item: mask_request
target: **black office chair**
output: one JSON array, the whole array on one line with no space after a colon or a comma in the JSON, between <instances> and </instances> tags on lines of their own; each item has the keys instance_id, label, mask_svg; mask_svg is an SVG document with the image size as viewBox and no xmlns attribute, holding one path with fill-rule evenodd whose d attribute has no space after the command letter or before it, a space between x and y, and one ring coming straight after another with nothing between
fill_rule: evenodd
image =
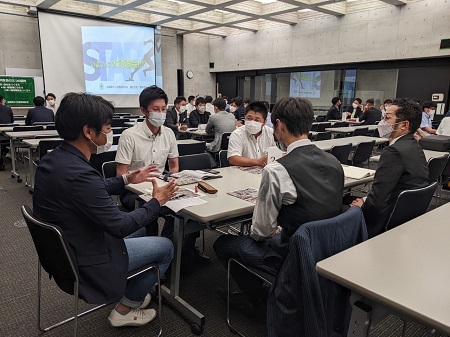
<instances>
[{"instance_id":1,"label":"black office chair","mask_svg":"<svg viewBox=\"0 0 450 337\"><path fill-rule=\"evenodd\" d=\"M437 182L438 186L436 192L436 197L435 202L437 206L437 199L441 197L442 183L443 177L442 177L444 170L446 167L448 162L449 154L444 155L444 156L436 158L431 158L428 162L429 177L429 181L430 183Z\"/></svg>"},{"instance_id":2,"label":"black office chair","mask_svg":"<svg viewBox=\"0 0 450 337\"><path fill-rule=\"evenodd\" d=\"M111 126L114 127L125 127L125 122L129 122L129 118L113 118L111 122Z\"/></svg>"},{"instance_id":3,"label":"black office chair","mask_svg":"<svg viewBox=\"0 0 450 337\"><path fill-rule=\"evenodd\" d=\"M200 154L196 154L180 156L178 157L179 165L179 169L180 171L187 170L194 170L211 169L211 161L210 156L206 153L202 153Z\"/></svg>"},{"instance_id":4,"label":"black office chair","mask_svg":"<svg viewBox=\"0 0 450 337\"><path fill-rule=\"evenodd\" d=\"M353 135L354 136L365 136L367 135L369 131L368 127L364 127L366 128L358 128L354 130Z\"/></svg>"},{"instance_id":5,"label":"black office chair","mask_svg":"<svg viewBox=\"0 0 450 337\"><path fill-rule=\"evenodd\" d=\"M35 122L31 125L35 126L40 125L44 126L53 125L56 123L54 122Z\"/></svg>"},{"instance_id":6,"label":"black office chair","mask_svg":"<svg viewBox=\"0 0 450 337\"><path fill-rule=\"evenodd\" d=\"M104 162L102 165L102 174L104 178L107 178L114 177L118 174L116 174L117 170L117 163L114 161L107 161L109 162Z\"/></svg>"},{"instance_id":7,"label":"black office chair","mask_svg":"<svg viewBox=\"0 0 450 337\"><path fill-rule=\"evenodd\" d=\"M41 332L45 332L73 320L74 322L74 336L77 336L78 318L103 307L107 305L106 303L78 314L79 274L78 268L69 244L63 230L57 226L43 222L35 218L30 207L25 205L20 208L34 243L38 256L38 305L37 322L38 328ZM42 268L52 277L63 278L74 282L74 315L70 318L55 324L46 328L42 328L41 323L41 278ZM142 273L153 269L157 274L158 285L160 285L160 278L159 269L155 266L149 264L140 269L134 270L128 274L128 279L132 278ZM158 287L159 310L159 322L160 328L158 337L162 334L161 307L161 298L160 287Z\"/></svg>"},{"instance_id":8,"label":"black office chair","mask_svg":"<svg viewBox=\"0 0 450 337\"><path fill-rule=\"evenodd\" d=\"M102 166L104 162L113 161L115 160L116 154L117 151L107 151L107 152L96 154L91 155L90 162L97 170L98 172L102 173Z\"/></svg>"},{"instance_id":9,"label":"black office chair","mask_svg":"<svg viewBox=\"0 0 450 337\"><path fill-rule=\"evenodd\" d=\"M206 147L206 142L202 141L203 142L185 143L180 143L177 145L179 154L179 156L183 156L188 155L205 153Z\"/></svg>"},{"instance_id":10,"label":"black office chair","mask_svg":"<svg viewBox=\"0 0 450 337\"><path fill-rule=\"evenodd\" d=\"M14 126L13 128L13 132L30 131L39 131L44 130L44 126L40 125L35 125L37 126Z\"/></svg>"},{"instance_id":11,"label":"black office chair","mask_svg":"<svg viewBox=\"0 0 450 337\"><path fill-rule=\"evenodd\" d=\"M318 122L324 122L326 117L326 115L319 115L317 116L315 121Z\"/></svg>"},{"instance_id":12,"label":"black office chair","mask_svg":"<svg viewBox=\"0 0 450 337\"><path fill-rule=\"evenodd\" d=\"M112 127L113 135L119 135L123 133L123 131L127 129L129 127Z\"/></svg>"},{"instance_id":13,"label":"black office chair","mask_svg":"<svg viewBox=\"0 0 450 337\"><path fill-rule=\"evenodd\" d=\"M347 164L354 166L360 167L364 167L365 165L369 166L369 159L372 153L373 149L375 145L375 140L368 142L362 142L357 144L356 149L353 154L352 159L347 162Z\"/></svg>"},{"instance_id":14,"label":"black office chair","mask_svg":"<svg viewBox=\"0 0 450 337\"><path fill-rule=\"evenodd\" d=\"M56 126L53 124L49 124L51 125L47 125L45 129L48 130L56 130Z\"/></svg>"},{"instance_id":15,"label":"black office chair","mask_svg":"<svg viewBox=\"0 0 450 337\"><path fill-rule=\"evenodd\" d=\"M316 125L318 125L317 130L317 132L325 132L326 130L324 129L333 127L331 122L329 123L321 123Z\"/></svg>"},{"instance_id":16,"label":"black office chair","mask_svg":"<svg viewBox=\"0 0 450 337\"><path fill-rule=\"evenodd\" d=\"M319 124L312 124L311 131L318 132L318 128Z\"/></svg>"},{"instance_id":17,"label":"black office chair","mask_svg":"<svg viewBox=\"0 0 450 337\"><path fill-rule=\"evenodd\" d=\"M39 142L38 151L39 149L38 155L38 159L33 161L33 165L37 166L39 162L42 158L44 156L48 153L49 150L52 150L56 148L61 144L62 140L46 140L44 139Z\"/></svg>"},{"instance_id":18,"label":"black office chair","mask_svg":"<svg viewBox=\"0 0 450 337\"><path fill-rule=\"evenodd\" d=\"M222 167L229 167L230 165L227 158L227 150L223 150L219 151L219 166Z\"/></svg>"},{"instance_id":19,"label":"black office chair","mask_svg":"<svg viewBox=\"0 0 450 337\"><path fill-rule=\"evenodd\" d=\"M318 132L315 138L315 141L327 140L331 139L331 132L329 131L325 132Z\"/></svg>"},{"instance_id":20,"label":"black office chair","mask_svg":"<svg viewBox=\"0 0 450 337\"><path fill-rule=\"evenodd\" d=\"M119 134L114 135L113 133L113 145L118 145L119 140L121 135Z\"/></svg>"},{"instance_id":21,"label":"black office chair","mask_svg":"<svg viewBox=\"0 0 450 337\"><path fill-rule=\"evenodd\" d=\"M223 132L221 139L221 143L220 150L228 150L229 140L231 133L229 132L225 132L224 134Z\"/></svg>"},{"instance_id":22,"label":"black office chair","mask_svg":"<svg viewBox=\"0 0 450 337\"><path fill-rule=\"evenodd\" d=\"M347 123L345 122L335 122L333 125L333 127L346 127L347 125Z\"/></svg>"},{"instance_id":23,"label":"black office chair","mask_svg":"<svg viewBox=\"0 0 450 337\"><path fill-rule=\"evenodd\" d=\"M348 143L350 144L332 146L330 153L336 157L342 165L343 164L347 164L350 153L352 149L352 143Z\"/></svg>"},{"instance_id":24,"label":"black office chair","mask_svg":"<svg viewBox=\"0 0 450 337\"><path fill-rule=\"evenodd\" d=\"M426 187L413 190L406 190L400 193L396 201L394 208L391 213L385 227L385 231L392 229L425 213L433 196L437 187L437 183L435 182Z\"/></svg>"}]
</instances>

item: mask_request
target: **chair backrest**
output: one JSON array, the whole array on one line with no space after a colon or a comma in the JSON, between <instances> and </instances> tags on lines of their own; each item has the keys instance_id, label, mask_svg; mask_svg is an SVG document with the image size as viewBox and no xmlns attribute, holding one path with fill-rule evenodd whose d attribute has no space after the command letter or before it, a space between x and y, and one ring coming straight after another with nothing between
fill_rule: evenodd
<instances>
[{"instance_id":1,"label":"chair backrest","mask_svg":"<svg viewBox=\"0 0 450 337\"><path fill-rule=\"evenodd\" d=\"M317 141L323 140L327 140L331 139L331 132L327 131L328 132L318 132L315 139Z\"/></svg>"},{"instance_id":2,"label":"chair backrest","mask_svg":"<svg viewBox=\"0 0 450 337\"><path fill-rule=\"evenodd\" d=\"M206 153L202 153L200 154L196 154L180 156L178 157L179 165L179 169L180 171L185 170L192 170L211 169L211 160L210 156Z\"/></svg>"},{"instance_id":3,"label":"chair backrest","mask_svg":"<svg viewBox=\"0 0 450 337\"><path fill-rule=\"evenodd\" d=\"M230 132L225 132L224 134L223 132L221 139L221 143L220 150L227 150L228 148L229 143L229 139L231 134Z\"/></svg>"},{"instance_id":4,"label":"chair backrest","mask_svg":"<svg viewBox=\"0 0 450 337\"><path fill-rule=\"evenodd\" d=\"M113 145L118 145L119 140L121 135L120 134L114 135L113 133Z\"/></svg>"},{"instance_id":5,"label":"chair backrest","mask_svg":"<svg viewBox=\"0 0 450 337\"><path fill-rule=\"evenodd\" d=\"M104 162L113 161L115 160L116 154L117 151L107 151L107 152L96 154L91 155L90 162L97 170L98 172L102 173L102 166Z\"/></svg>"},{"instance_id":6,"label":"chair backrest","mask_svg":"<svg viewBox=\"0 0 450 337\"><path fill-rule=\"evenodd\" d=\"M319 124L313 124L311 128L311 131L313 131L317 132L318 130L318 128Z\"/></svg>"},{"instance_id":7,"label":"chair backrest","mask_svg":"<svg viewBox=\"0 0 450 337\"><path fill-rule=\"evenodd\" d=\"M318 115L316 118L316 122L324 122L326 117L326 115Z\"/></svg>"},{"instance_id":8,"label":"chair backrest","mask_svg":"<svg viewBox=\"0 0 450 337\"><path fill-rule=\"evenodd\" d=\"M47 125L45 129L48 130L56 130L56 126L53 124L49 125Z\"/></svg>"},{"instance_id":9,"label":"chair backrest","mask_svg":"<svg viewBox=\"0 0 450 337\"><path fill-rule=\"evenodd\" d=\"M129 127L114 127L112 128L113 134L113 135L118 134L122 134L124 130L125 130Z\"/></svg>"},{"instance_id":10,"label":"chair backrest","mask_svg":"<svg viewBox=\"0 0 450 337\"><path fill-rule=\"evenodd\" d=\"M337 145L332 147L330 153L336 157L342 165L343 164L347 164L350 153L352 149L352 143L348 143L350 144L341 145Z\"/></svg>"},{"instance_id":11,"label":"chair backrest","mask_svg":"<svg viewBox=\"0 0 450 337\"><path fill-rule=\"evenodd\" d=\"M53 125L56 123L54 122L35 122L32 124L33 126L40 125L46 126L49 125Z\"/></svg>"},{"instance_id":12,"label":"chair backrest","mask_svg":"<svg viewBox=\"0 0 450 337\"><path fill-rule=\"evenodd\" d=\"M439 181L442 174L447 164L449 155L447 154L441 157L433 158L432 158L428 161L429 179L430 183L437 182Z\"/></svg>"},{"instance_id":13,"label":"chair backrest","mask_svg":"<svg viewBox=\"0 0 450 337\"><path fill-rule=\"evenodd\" d=\"M333 125L333 127L343 127L347 126L347 123L345 122L335 122Z\"/></svg>"},{"instance_id":14,"label":"chair backrest","mask_svg":"<svg viewBox=\"0 0 450 337\"><path fill-rule=\"evenodd\" d=\"M52 150L59 146L61 144L62 140L41 140L39 143L39 159L42 159L43 156L47 154L49 150Z\"/></svg>"},{"instance_id":15,"label":"chair backrest","mask_svg":"<svg viewBox=\"0 0 450 337\"><path fill-rule=\"evenodd\" d=\"M108 178L115 177L117 174L117 163L114 161L107 161L109 162L104 162L102 165L102 174L104 178Z\"/></svg>"},{"instance_id":16,"label":"chair backrest","mask_svg":"<svg viewBox=\"0 0 450 337\"><path fill-rule=\"evenodd\" d=\"M29 206L24 205L20 208L34 243L40 263L46 272L53 276L74 281L78 278L78 270L75 261L72 256L69 245L61 228L41 221L35 218Z\"/></svg>"},{"instance_id":17,"label":"chair backrest","mask_svg":"<svg viewBox=\"0 0 450 337\"><path fill-rule=\"evenodd\" d=\"M364 127L366 128L358 128L354 130L353 135L354 136L363 136L367 135L369 131L368 128L369 127Z\"/></svg>"},{"instance_id":18,"label":"chair backrest","mask_svg":"<svg viewBox=\"0 0 450 337\"><path fill-rule=\"evenodd\" d=\"M385 231L392 229L425 213L437 187L437 183L435 182L426 187L412 190L406 190L400 193L397 199L393 209L385 226Z\"/></svg>"},{"instance_id":19,"label":"chair backrest","mask_svg":"<svg viewBox=\"0 0 450 337\"><path fill-rule=\"evenodd\" d=\"M332 336L332 330L336 328L344 335L350 319L348 307L350 294L349 290L337 284L318 275L315 267L318 262L349 248L367 239L367 230L361 208L357 207L350 207L346 212L332 218L302 224L289 241L289 251L281 267L269 293L267 317L268 336L296 337L301 336Z\"/></svg>"},{"instance_id":20,"label":"chair backrest","mask_svg":"<svg viewBox=\"0 0 450 337\"><path fill-rule=\"evenodd\" d=\"M372 153L373 149L375 145L375 140L372 141L368 142L364 142L358 143L355 151L352 158L352 162L351 164L355 166L363 166L366 161L367 163Z\"/></svg>"},{"instance_id":21,"label":"chair backrest","mask_svg":"<svg viewBox=\"0 0 450 337\"><path fill-rule=\"evenodd\" d=\"M324 129L329 128L331 128L332 124L331 122L329 123L322 123L318 124L318 126L317 131L319 132L323 132L327 131Z\"/></svg>"},{"instance_id":22,"label":"chair backrest","mask_svg":"<svg viewBox=\"0 0 450 337\"><path fill-rule=\"evenodd\" d=\"M39 131L44 130L44 126L40 125L38 126L14 126L13 128L13 132L28 131Z\"/></svg>"},{"instance_id":23,"label":"chair backrest","mask_svg":"<svg viewBox=\"0 0 450 337\"><path fill-rule=\"evenodd\" d=\"M111 126L114 127L125 127L125 122L129 122L129 118L113 118L111 122Z\"/></svg>"},{"instance_id":24,"label":"chair backrest","mask_svg":"<svg viewBox=\"0 0 450 337\"><path fill-rule=\"evenodd\" d=\"M205 153L206 147L206 142L202 141L204 142L186 143L181 143L177 145L179 154L179 156L198 154Z\"/></svg>"},{"instance_id":25,"label":"chair backrest","mask_svg":"<svg viewBox=\"0 0 450 337\"><path fill-rule=\"evenodd\" d=\"M222 167L229 167L230 165L227 158L227 150L223 150L219 151L219 166Z\"/></svg>"}]
</instances>

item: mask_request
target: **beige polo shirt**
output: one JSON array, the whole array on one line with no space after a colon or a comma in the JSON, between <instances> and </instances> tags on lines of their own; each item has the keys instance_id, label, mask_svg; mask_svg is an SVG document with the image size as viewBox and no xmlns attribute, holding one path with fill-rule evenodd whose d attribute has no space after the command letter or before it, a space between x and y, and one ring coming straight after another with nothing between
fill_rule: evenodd
<instances>
[{"instance_id":1,"label":"beige polo shirt","mask_svg":"<svg viewBox=\"0 0 450 337\"><path fill-rule=\"evenodd\" d=\"M229 143L227 157L228 158L235 156L239 156L252 159L257 159L262 157L267 151L268 147L276 145L273 136L273 129L265 125L262 128L262 132L258 138L254 138L256 137L247 132L244 125L238 128L232 132L229 139Z\"/></svg>"},{"instance_id":2,"label":"beige polo shirt","mask_svg":"<svg viewBox=\"0 0 450 337\"><path fill-rule=\"evenodd\" d=\"M136 170L145 166L154 164L158 166L159 170L163 172L168 158L175 158L179 155L175 136L172 130L162 125L160 131L156 136L152 134L145 121L137 125L127 129L123 132L119 140L117 152L115 160L117 163L130 165L129 170L131 171Z\"/></svg>"}]
</instances>

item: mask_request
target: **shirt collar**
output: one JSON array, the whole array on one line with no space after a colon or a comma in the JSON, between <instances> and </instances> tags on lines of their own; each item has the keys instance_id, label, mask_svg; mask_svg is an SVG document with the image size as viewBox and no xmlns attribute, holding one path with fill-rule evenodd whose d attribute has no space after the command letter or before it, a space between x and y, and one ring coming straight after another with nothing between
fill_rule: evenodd
<instances>
[{"instance_id":1,"label":"shirt collar","mask_svg":"<svg viewBox=\"0 0 450 337\"><path fill-rule=\"evenodd\" d=\"M399 136L395 138L390 142L389 141L389 145L392 145L396 142L402 137L406 135L402 135L400 136Z\"/></svg>"},{"instance_id":2,"label":"shirt collar","mask_svg":"<svg viewBox=\"0 0 450 337\"><path fill-rule=\"evenodd\" d=\"M294 141L294 142L290 144L287 148L287 154L289 153L298 147L309 145L312 143L310 139L302 139L300 140Z\"/></svg>"},{"instance_id":3,"label":"shirt collar","mask_svg":"<svg viewBox=\"0 0 450 337\"><path fill-rule=\"evenodd\" d=\"M157 135L156 136L152 133L147 124L147 122L145 119L143 122L139 124L141 127L146 137L151 138L149 139L154 139L158 136L160 136L163 132L163 127L161 126Z\"/></svg>"}]
</instances>

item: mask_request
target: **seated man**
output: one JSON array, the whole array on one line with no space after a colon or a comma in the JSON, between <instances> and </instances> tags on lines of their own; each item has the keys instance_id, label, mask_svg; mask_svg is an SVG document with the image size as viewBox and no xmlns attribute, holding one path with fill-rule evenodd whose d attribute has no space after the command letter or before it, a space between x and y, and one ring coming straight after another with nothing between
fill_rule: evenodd
<instances>
[{"instance_id":1,"label":"seated man","mask_svg":"<svg viewBox=\"0 0 450 337\"><path fill-rule=\"evenodd\" d=\"M438 128L436 133L437 135L450 136L450 118L448 117L444 117L441 121Z\"/></svg>"},{"instance_id":2,"label":"seated man","mask_svg":"<svg viewBox=\"0 0 450 337\"><path fill-rule=\"evenodd\" d=\"M341 120L342 118L340 110L341 103L341 99L338 97L333 97L332 100L332 105L328 111L326 117L325 116L325 121L332 120Z\"/></svg>"},{"instance_id":3,"label":"seated man","mask_svg":"<svg viewBox=\"0 0 450 337\"><path fill-rule=\"evenodd\" d=\"M238 128L232 133L230 137L227 157L230 165L241 166L265 166L267 163L267 149L272 146L276 145L273 135L273 129L265 125L267 116L267 107L261 102L255 101L247 106L245 116L245 125Z\"/></svg>"},{"instance_id":4,"label":"seated man","mask_svg":"<svg viewBox=\"0 0 450 337\"><path fill-rule=\"evenodd\" d=\"M429 182L427 162L423 151L414 138L413 134L420 124L421 114L419 105L412 100L404 99L397 99L387 108L385 118L378 125L378 130L381 137L389 138L389 146L384 149L380 158L371 189L365 201L357 198L351 205L362 206L368 232L370 238L382 233L399 194L403 191L427 186Z\"/></svg>"},{"instance_id":5,"label":"seated man","mask_svg":"<svg viewBox=\"0 0 450 337\"><path fill-rule=\"evenodd\" d=\"M220 262L227 268L228 259L233 258L250 267L275 275L288 251L289 239L302 224L310 221L331 218L341 213L341 202L343 193L344 177L342 166L334 156L316 147L308 138L314 117L312 105L309 101L301 98L288 97L278 101L272 109L272 119L275 139L287 148L287 154L264 168L250 230L250 236L222 235L214 244L214 249ZM240 268L232 269L232 275L241 290L247 294L255 305L262 304L266 299L266 291L258 278Z\"/></svg>"},{"instance_id":6,"label":"seated man","mask_svg":"<svg viewBox=\"0 0 450 337\"><path fill-rule=\"evenodd\" d=\"M359 120L360 122L364 122L360 125L374 125L382 119L382 115L381 111L374 107L374 100L369 98L366 102L365 108L364 112L360 115Z\"/></svg>"},{"instance_id":7,"label":"seated man","mask_svg":"<svg viewBox=\"0 0 450 337\"><path fill-rule=\"evenodd\" d=\"M200 124L207 124L208 120L209 120L210 114L206 109L206 102L204 98L202 97L198 97L195 102L195 105L196 109L191 112L189 116L189 127L193 128L197 128Z\"/></svg>"},{"instance_id":8,"label":"seated man","mask_svg":"<svg viewBox=\"0 0 450 337\"><path fill-rule=\"evenodd\" d=\"M138 209L130 213L120 211L109 194L123 190L127 183L139 183L150 179L151 166L119 177L105 179L89 163L90 156L112 145L111 122L114 110L113 106L101 97L79 93L69 93L62 99L56 119L56 128L63 141L59 147L42 158L37 169L33 197L34 215L41 220L59 226L64 230L72 253L78 265L79 277L79 297L92 304L119 302L108 317L108 321L112 326L141 325L148 323L156 316L155 309L144 309L149 303L150 297L149 292L157 281L156 272L148 271L127 282L128 272L151 263L156 263L163 275L173 258L173 244L166 238L154 237L136 237L142 234L142 229L156 218L161 206L173 196L177 188L173 181L162 187L158 187L153 179L153 198ZM66 292L73 294L74 288L73 282L55 277L58 286ZM126 237L134 232L132 239Z\"/></svg>"},{"instance_id":9,"label":"seated man","mask_svg":"<svg viewBox=\"0 0 450 337\"><path fill-rule=\"evenodd\" d=\"M355 98L352 104L347 106L346 111L346 115L347 119L352 118L359 118L362 113L362 100L359 98Z\"/></svg>"},{"instance_id":10,"label":"seated man","mask_svg":"<svg viewBox=\"0 0 450 337\"><path fill-rule=\"evenodd\" d=\"M174 103L174 107L167 112L166 119L163 125L173 130L176 135L179 130L186 130L188 121L186 107L186 101L185 97L180 96L175 98Z\"/></svg>"},{"instance_id":11,"label":"seated man","mask_svg":"<svg viewBox=\"0 0 450 337\"><path fill-rule=\"evenodd\" d=\"M226 104L224 99L218 98L213 101L214 110L215 114L211 115L208 121L205 131L209 134L214 133L215 139L210 143L206 144L207 149L212 152L216 152L220 151L222 137L223 133L228 132L232 132L236 129L235 124L236 121L234 115L229 113L225 111Z\"/></svg>"},{"instance_id":12,"label":"seated man","mask_svg":"<svg viewBox=\"0 0 450 337\"><path fill-rule=\"evenodd\" d=\"M124 130L119 140L116 157L117 167L117 175L120 176L144 166L151 165L157 168L159 171L158 175L164 172L166 161L168 161L170 174L178 172L178 149L174 133L168 128L162 125L166 120L166 108L168 100L167 96L163 90L155 86L151 86L143 90L139 97L139 101L141 113L146 117L146 121ZM120 198L122 205L127 209L132 211L135 207L135 200L137 195L129 191L125 191Z\"/></svg>"},{"instance_id":13,"label":"seated man","mask_svg":"<svg viewBox=\"0 0 450 337\"><path fill-rule=\"evenodd\" d=\"M420 127L425 133L425 135L436 134L437 130L433 129L432 126L432 115L434 115L437 104L434 102L427 101L423 103L422 108L422 117Z\"/></svg>"},{"instance_id":14,"label":"seated man","mask_svg":"<svg viewBox=\"0 0 450 337\"><path fill-rule=\"evenodd\" d=\"M230 102L230 113L233 113L235 117L236 121L236 126L241 126L244 124L244 120L246 109L242 104L243 102L241 97L237 96L237 97L231 99Z\"/></svg>"},{"instance_id":15,"label":"seated man","mask_svg":"<svg viewBox=\"0 0 450 337\"><path fill-rule=\"evenodd\" d=\"M55 121L55 117L53 111L49 109L44 106L45 102L44 98L40 96L36 96L33 100L33 104L35 105L35 108L29 109L25 121L25 125L29 126L37 122L48 122L50 123Z\"/></svg>"}]
</instances>

